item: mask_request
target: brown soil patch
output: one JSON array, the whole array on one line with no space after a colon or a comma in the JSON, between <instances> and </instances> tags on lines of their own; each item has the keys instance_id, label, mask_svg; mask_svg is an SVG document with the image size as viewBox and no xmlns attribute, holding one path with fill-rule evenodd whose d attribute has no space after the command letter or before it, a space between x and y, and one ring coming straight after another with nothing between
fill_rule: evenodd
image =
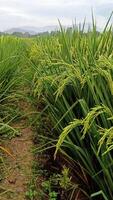
<instances>
[{"instance_id":1,"label":"brown soil patch","mask_svg":"<svg viewBox=\"0 0 113 200\"><path fill-rule=\"evenodd\" d=\"M0 195L0 200L26 200L26 197L27 185L30 181L32 177L32 165L34 158L32 152L33 144L32 135L33 137L33 132L31 127L27 127L27 120L23 119L25 120L20 120L20 122L13 124L13 127L18 128L16 127L21 127L20 131L21 135L6 141L5 142L4 147L12 154L14 158L13 158L8 155L6 156L5 154L5 160L6 170L5 168L6 173L4 178L0 183L0 190L5 193L2 194L4 195ZM25 103L21 103L21 105L25 111L25 112L29 111L29 106ZM3 191L2 189L3 187Z\"/></svg>"},{"instance_id":2,"label":"brown soil patch","mask_svg":"<svg viewBox=\"0 0 113 200\"><path fill-rule=\"evenodd\" d=\"M6 148L11 152L14 157L14 159L13 159L8 156L7 158L8 168L7 175L0 185L0 187L3 187L5 191L11 191L13 192L8 192L0 198L0 200L5 200L11 198L9 199L16 200L25 200L25 193L27 190L27 185L32 175L32 168L33 156L31 151L33 146L32 139L32 130L29 128L25 128L21 130L22 135L20 136L22 137L17 137L12 139L8 142L7 143Z\"/></svg>"}]
</instances>

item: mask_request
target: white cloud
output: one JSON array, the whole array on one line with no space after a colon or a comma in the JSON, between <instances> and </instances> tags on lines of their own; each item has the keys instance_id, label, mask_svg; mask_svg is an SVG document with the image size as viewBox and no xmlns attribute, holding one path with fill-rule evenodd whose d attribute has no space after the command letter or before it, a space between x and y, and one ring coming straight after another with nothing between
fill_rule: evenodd
<instances>
[{"instance_id":1,"label":"white cloud","mask_svg":"<svg viewBox=\"0 0 113 200\"><path fill-rule=\"evenodd\" d=\"M58 23L57 21L58 17L64 24L71 24L72 20L76 17L79 22L83 20L85 16L87 20L87 22L91 21L91 9L92 7L94 11L94 15L95 15L99 26L103 26L105 23L112 10L113 6L113 0L0 0L0 30L6 29L12 27L22 26L26 25L33 26L39 26L54 25Z\"/></svg>"}]
</instances>

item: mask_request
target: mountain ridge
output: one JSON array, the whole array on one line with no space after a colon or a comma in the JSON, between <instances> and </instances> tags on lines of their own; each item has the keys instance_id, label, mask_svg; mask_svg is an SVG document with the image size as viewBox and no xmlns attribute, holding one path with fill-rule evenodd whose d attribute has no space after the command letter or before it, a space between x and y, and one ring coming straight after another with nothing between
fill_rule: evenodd
<instances>
[{"instance_id":1,"label":"mountain ridge","mask_svg":"<svg viewBox=\"0 0 113 200\"><path fill-rule=\"evenodd\" d=\"M39 33L48 32L55 31L59 29L58 26L51 26L37 27L28 26L24 26L22 27L17 27L8 29L4 31L5 33L12 34L15 32L24 33L28 32L29 34L34 35Z\"/></svg>"}]
</instances>

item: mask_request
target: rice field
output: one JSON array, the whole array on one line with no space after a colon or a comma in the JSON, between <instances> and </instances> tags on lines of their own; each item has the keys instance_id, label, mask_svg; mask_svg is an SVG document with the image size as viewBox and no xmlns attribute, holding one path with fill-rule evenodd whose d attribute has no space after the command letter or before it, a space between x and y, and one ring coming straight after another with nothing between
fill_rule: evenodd
<instances>
[{"instance_id":1,"label":"rice field","mask_svg":"<svg viewBox=\"0 0 113 200\"><path fill-rule=\"evenodd\" d=\"M92 20L92 28L85 32L85 21L82 27L74 25L72 28L66 30L60 25L60 31L47 35L38 36L34 38L21 38L6 36L0 36L0 136L0 148L1 154L9 154L2 144L3 139L11 136L15 137L18 131L12 124L22 117L23 113L19 109L18 105L20 101L29 101L33 104L35 108L32 113L35 113L35 117L31 117L31 113L27 113L28 120L35 130L35 141L38 137L38 145L33 148L36 155L51 154L51 163L55 162L60 163L60 168L56 165L53 174L49 177L49 181L43 182L42 190L46 195L39 198L39 192L36 197L33 192L31 196L27 193L27 199L42 199L57 200L55 199L78 200L86 199L97 200L113 200L113 98L113 29L109 24L111 16L102 32L97 31L95 20ZM48 168L53 169L50 163Z\"/></svg>"}]
</instances>

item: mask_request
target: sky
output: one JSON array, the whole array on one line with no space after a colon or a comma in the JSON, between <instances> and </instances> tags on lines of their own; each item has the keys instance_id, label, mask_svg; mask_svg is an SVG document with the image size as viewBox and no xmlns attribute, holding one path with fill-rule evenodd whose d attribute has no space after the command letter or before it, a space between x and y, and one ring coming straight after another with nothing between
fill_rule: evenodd
<instances>
[{"instance_id":1,"label":"sky","mask_svg":"<svg viewBox=\"0 0 113 200\"><path fill-rule=\"evenodd\" d=\"M77 22L81 22L82 23L85 17L88 24L91 20L91 9L93 9L94 16L96 17L97 24L99 27L103 27L111 13L113 9L113 0L0 0L0 31L2 31L10 28L28 26L38 27L58 25L58 19L61 21L62 25L71 25L75 19L75 17Z\"/></svg>"}]
</instances>

